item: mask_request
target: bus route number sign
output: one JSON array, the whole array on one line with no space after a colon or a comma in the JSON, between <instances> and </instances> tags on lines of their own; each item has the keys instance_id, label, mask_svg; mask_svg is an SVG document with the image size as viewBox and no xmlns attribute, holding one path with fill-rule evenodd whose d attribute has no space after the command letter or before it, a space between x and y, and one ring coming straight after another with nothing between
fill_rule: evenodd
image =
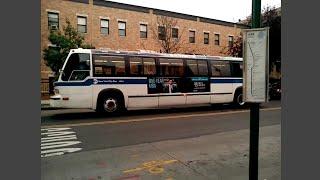
<instances>
[{"instance_id":1,"label":"bus route number sign","mask_svg":"<svg viewBox=\"0 0 320 180\"><path fill-rule=\"evenodd\" d=\"M268 65L269 57L269 28L259 28L255 29L249 29L243 30L243 53L244 67L243 69L244 73L243 81L244 79L243 88L243 94L245 102L251 102L260 103L268 101L268 85L269 63Z\"/></svg>"}]
</instances>

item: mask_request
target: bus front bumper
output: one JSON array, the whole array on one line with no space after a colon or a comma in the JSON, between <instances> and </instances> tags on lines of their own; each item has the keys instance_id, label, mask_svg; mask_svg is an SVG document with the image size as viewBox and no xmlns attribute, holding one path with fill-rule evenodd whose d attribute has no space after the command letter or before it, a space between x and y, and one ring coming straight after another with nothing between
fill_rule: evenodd
<instances>
[{"instance_id":1,"label":"bus front bumper","mask_svg":"<svg viewBox=\"0 0 320 180\"><path fill-rule=\"evenodd\" d=\"M50 107L57 108L63 108L64 106L64 104L62 96L58 94L58 95L51 96L50 99Z\"/></svg>"}]
</instances>

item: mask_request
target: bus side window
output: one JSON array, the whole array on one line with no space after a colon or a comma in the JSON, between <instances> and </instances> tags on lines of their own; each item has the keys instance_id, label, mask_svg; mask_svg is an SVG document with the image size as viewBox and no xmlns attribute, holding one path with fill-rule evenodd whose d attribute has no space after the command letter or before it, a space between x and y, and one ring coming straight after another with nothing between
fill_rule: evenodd
<instances>
[{"instance_id":1,"label":"bus side window","mask_svg":"<svg viewBox=\"0 0 320 180\"><path fill-rule=\"evenodd\" d=\"M241 62L232 62L232 76L235 77L242 77L243 75L243 66Z\"/></svg>"},{"instance_id":2,"label":"bus side window","mask_svg":"<svg viewBox=\"0 0 320 180\"><path fill-rule=\"evenodd\" d=\"M197 61L195 60L186 60L187 67L186 71L188 72L186 72L187 76L197 76L199 74L197 65Z\"/></svg>"},{"instance_id":3,"label":"bus side window","mask_svg":"<svg viewBox=\"0 0 320 180\"><path fill-rule=\"evenodd\" d=\"M94 67L94 76L100 77L113 76L123 76L126 74L125 69L125 62L124 57L118 56L113 56L97 55L93 55Z\"/></svg>"},{"instance_id":4,"label":"bus side window","mask_svg":"<svg viewBox=\"0 0 320 180\"><path fill-rule=\"evenodd\" d=\"M208 65L206 60L198 60L198 67L199 75L202 76L208 76Z\"/></svg>"},{"instance_id":5,"label":"bus side window","mask_svg":"<svg viewBox=\"0 0 320 180\"><path fill-rule=\"evenodd\" d=\"M231 75L230 63L229 62L217 61L213 61L211 62L212 76L215 77L230 77Z\"/></svg>"},{"instance_id":6,"label":"bus side window","mask_svg":"<svg viewBox=\"0 0 320 180\"><path fill-rule=\"evenodd\" d=\"M184 71L183 60L181 59L167 59L161 58L159 59L160 67L160 76L172 76L170 77L177 76L182 76L184 75Z\"/></svg>"},{"instance_id":7,"label":"bus side window","mask_svg":"<svg viewBox=\"0 0 320 180\"><path fill-rule=\"evenodd\" d=\"M83 80L88 76L90 75L90 54L86 53L73 53L69 58L63 72L62 77L61 77L63 81L70 81L79 80Z\"/></svg>"},{"instance_id":8,"label":"bus side window","mask_svg":"<svg viewBox=\"0 0 320 180\"><path fill-rule=\"evenodd\" d=\"M156 75L156 68L155 59L153 58L143 58L143 63L144 75L149 76Z\"/></svg>"},{"instance_id":9,"label":"bus side window","mask_svg":"<svg viewBox=\"0 0 320 180\"><path fill-rule=\"evenodd\" d=\"M130 75L137 76L141 76L143 73L142 62L142 58L138 57L130 57L129 60L130 71Z\"/></svg>"},{"instance_id":10,"label":"bus side window","mask_svg":"<svg viewBox=\"0 0 320 180\"><path fill-rule=\"evenodd\" d=\"M186 60L187 68L186 70L187 76L208 76L208 70L207 61L205 60Z\"/></svg>"}]
</instances>

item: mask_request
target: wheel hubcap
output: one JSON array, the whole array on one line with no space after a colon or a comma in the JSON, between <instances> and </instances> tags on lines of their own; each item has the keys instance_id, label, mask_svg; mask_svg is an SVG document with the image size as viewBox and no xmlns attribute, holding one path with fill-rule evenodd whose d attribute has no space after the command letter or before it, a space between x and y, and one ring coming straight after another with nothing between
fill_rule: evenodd
<instances>
[{"instance_id":1,"label":"wheel hubcap","mask_svg":"<svg viewBox=\"0 0 320 180\"><path fill-rule=\"evenodd\" d=\"M108 98L105 102L104 105L104 109L108 112L114 112L117 108L116 100L112 98Z\"/></svg>"},{"instance_id":2,"label":"wheel hubcap","mask_svg":"<svg viewBox=\"0 0 320 180\"><path fill-rule=\"evenodd\" d=\"M243 105L246 103L243 101L243 95L241 94L239 94L237 98L237 100L238 104L242 106Z\"/></svg>"}]
</instances>

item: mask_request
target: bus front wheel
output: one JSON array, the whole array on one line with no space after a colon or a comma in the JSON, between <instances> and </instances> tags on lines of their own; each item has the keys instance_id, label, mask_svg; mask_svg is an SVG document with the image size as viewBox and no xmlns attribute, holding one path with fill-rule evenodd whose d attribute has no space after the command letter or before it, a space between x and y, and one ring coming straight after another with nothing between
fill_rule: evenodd
<instances>
[{"instance_id":1,"label":"bus front wheel","mask_svg":"<svg viewBox=\"0 0 320 180\"><path fill-rule=\"evenodd\" d=\"M97 112L107 113L112 114L120 112L123 108L123 103L120 97L120 96L116 95L103 95L99 100L98 106L97 108Z\"/></svg>"}]
</instances>

